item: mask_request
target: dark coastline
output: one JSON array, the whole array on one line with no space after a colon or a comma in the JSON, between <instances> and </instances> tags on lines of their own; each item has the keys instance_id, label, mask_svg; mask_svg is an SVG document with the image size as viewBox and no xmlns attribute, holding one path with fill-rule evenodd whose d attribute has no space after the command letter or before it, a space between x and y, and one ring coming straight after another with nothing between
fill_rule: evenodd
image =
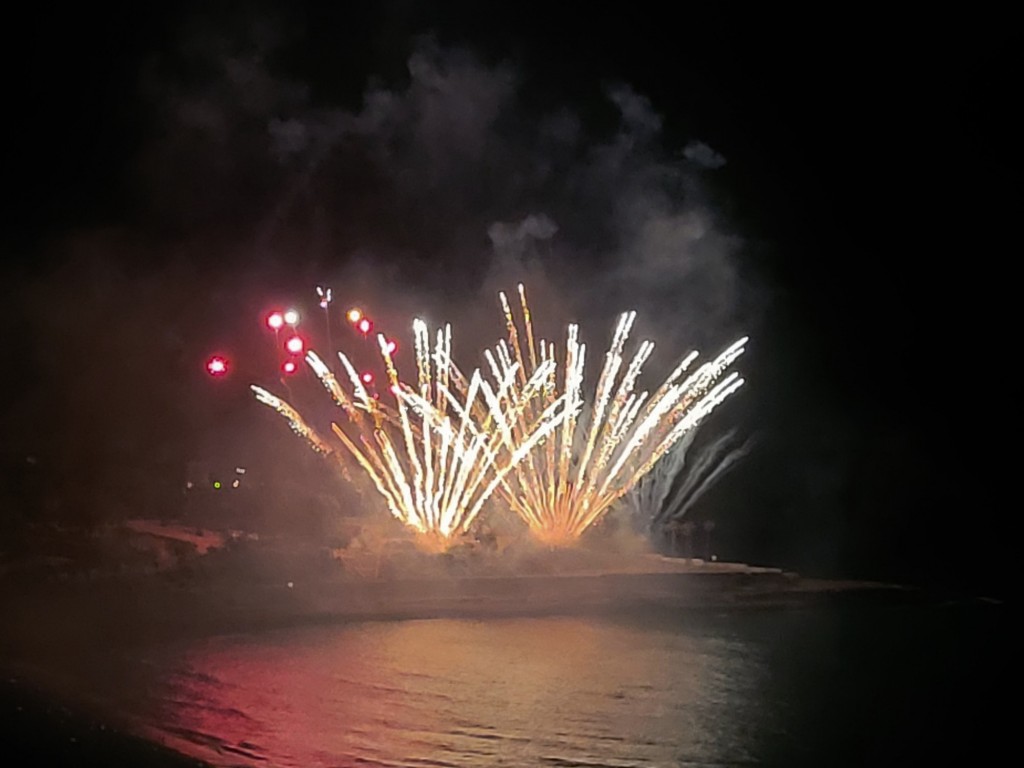
<instances>
[{"instance_id":1,"label":"dark coastline","mask_svg":"<svg viewBox=\"0 0 1024 768\"><path fill-rule=\"evenodd\" d=\"M203 768L207 764L126 732L106 719L52 698L22 679L6 676L0 682L0 714L5 765L14 768L33 766L73 767L94 766L161 768Z\"/></svg>"},{"instance_id":2,"label":"dark coastline","mask_svg":"<svg viewBox=\"0 0 1024 768\"><path fill-rule=\"evenodd\" d=\"M448 617L491 618L654 611L664 612L795 607L839 600L908 601L931 599L927 594L897 585L862 581L807 580L790 571L732 563L690 564L669 558L641 557L600 569L567 567L516 575L500 575L425 573L378 579L337 579L302 573L264 582L236 578L165 578L158 576L10 585L0 591L0 606L8 624L0 634L0 650L13 658L46 658L99 648L146 645L193 637L255 631L312 623L441 618Z\"/></svg>"}]
</instances>

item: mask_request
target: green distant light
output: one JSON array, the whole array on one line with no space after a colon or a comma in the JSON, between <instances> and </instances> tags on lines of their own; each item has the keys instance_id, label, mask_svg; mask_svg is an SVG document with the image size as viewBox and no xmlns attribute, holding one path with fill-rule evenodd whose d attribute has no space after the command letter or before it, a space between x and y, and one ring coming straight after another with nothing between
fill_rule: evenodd
<instances>
[{"instance_id":1,"label":"green distant light","mask_svg":"<svg viewBox=\"0 0 1024 768\"><path fill-rule=\"evenodd\" d=\"M214 489L220 489L221 487L221 482L219 481L214 481L213 485Z\"/></svg>"}]
</instances>

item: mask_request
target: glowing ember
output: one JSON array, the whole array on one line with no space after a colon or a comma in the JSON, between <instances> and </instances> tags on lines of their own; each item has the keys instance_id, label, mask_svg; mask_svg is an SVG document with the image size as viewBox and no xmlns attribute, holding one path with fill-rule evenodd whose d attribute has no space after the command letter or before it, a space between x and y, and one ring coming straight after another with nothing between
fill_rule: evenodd
<instances>
[{"instance_id":1,"label":"glowing ember","mask_svg":"<svg viewBox=\"0 0 1024 768\"><path fill-rule=\"evenodd\" d=\"M543 406L533 403L543 392L543 383L555 373L553 360L538 366L526 377L514 363L492 383L475 370L467 380L451 360L451 329L438 330L432 355L426 325L417 319L414 329L418 379L415 387L400 381L385 338L377 336L394 405L386 405L366 390L363 380L344 353L338 355L352 388L349 395L317 354L309 350L306 360L347 418L340 424L331 424L334 434L351 457L365 471L395 517L420 534L420 542L430 548L443 549L468 530L495 489L563 420L576 414L566 397L546 397ZM258 386L251 386L257 398L283 415L294 431L308 440L315 450L341 459L330 444L314 431L292 406ZM516 388L517 375L525 384Z\"/></svg>"},{"instance_id":2,"label":"glowing ember","mask_svg":"<svg viewBox=\"0 0 1024 768\"><path fill-rule=\"evenodd\" d=\"M333 297L331 288L325 288L317 285L316 290L319 300L320 307L325 310L328 309Z\"/></svg>"},{"instance_id":3,"label":"glowing ember","mask_svg":"<svg viewBox=\"0 0 1024 768\"><path fill-rule=\"evenodd\" d=\"M735 371L718 380L745 349L746 336L728 347L720 356L681 379L699 353L688 354L652 397L634 390L640 373L654 346L651 341L642 342L620 378L624 360L623 351L635 318L635 312L621 314L597 384L595 395L585 420L575 418L581 397L586 346L578 343L578 325L569 325L561 385L564 393L558 396L554 345L542 340L535 345L531 316L523 286L518 286L525 330L525 357L521 335L504 292L500 296L509 335L508 343L502 342L486 356L496 379L513 378L512 392L526 421L559 397L569 398L565 410L573 415L557 424L556 433L542 451L536 451L500 484L499 492L537 538L553 546L571 545L652 468L658 460L744 382ZM546 369L541 388L543 397L536 397L536 374Z\"/></svg>"}]
</instances>

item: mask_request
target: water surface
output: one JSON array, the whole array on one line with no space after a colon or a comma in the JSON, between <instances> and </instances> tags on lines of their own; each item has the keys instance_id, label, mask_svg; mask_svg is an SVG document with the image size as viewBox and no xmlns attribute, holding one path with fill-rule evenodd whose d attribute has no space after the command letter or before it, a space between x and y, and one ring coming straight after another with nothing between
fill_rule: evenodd
<instances>
[{"instance_id":1,"label":"water surface","mask_svg":"<svg viewBox=\"0 0 1024 768\"><path fill-rule=\"evenodd\" d=\"M851 606L701 614L470 620L443 619L314 626L194 641L134 655L104 692L146 732L218 765L331 766L687 766L945 764L957 754L979 758L996 745L1003 673L999 653L1004 616L1001 607L944 606Z\"/></svg>"}]
</instances>

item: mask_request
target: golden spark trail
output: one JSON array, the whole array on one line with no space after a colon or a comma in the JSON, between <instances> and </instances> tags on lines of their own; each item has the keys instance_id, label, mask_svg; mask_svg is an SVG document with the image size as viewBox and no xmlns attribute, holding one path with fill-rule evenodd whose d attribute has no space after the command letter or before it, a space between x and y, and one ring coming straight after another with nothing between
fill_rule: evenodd
<instances>
[{"instance_id":1,"label":"golden spark trail","mask_svg":"<svg viewBox=\"0 0 1024 768\"><path fill-rule=\"evenodd\" d=\"M525 424L537 419L538 410L563 397L567 416L550 429L554 433L544 451L536 451L498 486L498 491L539 540L554 546L571 545L658 462L657 461L745 382L735 373L723 374L743 352L748 338L738 340L720 355L680 381L698 357L697 351L687 355L654 393L636 392L637 383L655 345L644 340L627 364L624 352L637 313L625 312L618 320L587 414L580 418L586 348L579 341L578 325L569 325L559 395L557 371L544 366L556 362L555 346L541 338L538 351L524 286L518 285L524 330L519 328L505 293L498 294L509 337L487 356L496 379L514 372L518 383L512 395L520 404L519 412ZM539 394L526 388L542 368L546 370ZM526 354L520 344L525 335Z\"/></svg>"},{"instance_id":2,"label":"golden spark trail","mask_svg":"<svg viewBox=\"0 0 1024 768\"><path fill-rule=\"evenodd\" d=\"M343 353L337 354L352 389L348 392L314 351L307 352L307 363L347 417L342 423L332 423L332 431L344 449L366 473L394 516L419 534L422 545L443 550L473 525L493 491L507 483L508 475L575 410L570 398L552 396L546 384L554 376L555 361L544 360L524 375L521 364L504 357L501 365L493 364L494 382L486 380L477 368L467 379L451 360L451 327L439 331L431 354L427 325L418 319L414 323L414 352L417 368L416 385L411 386L401 381L384 336L377 336L394 405L387 405L370 395L353 365ZM332 446L307 424L293 406L258 386L251 386L258 400L284 416L294 431L309 441L317 451L340 458Z\"/></svg>"}]
</instances>

